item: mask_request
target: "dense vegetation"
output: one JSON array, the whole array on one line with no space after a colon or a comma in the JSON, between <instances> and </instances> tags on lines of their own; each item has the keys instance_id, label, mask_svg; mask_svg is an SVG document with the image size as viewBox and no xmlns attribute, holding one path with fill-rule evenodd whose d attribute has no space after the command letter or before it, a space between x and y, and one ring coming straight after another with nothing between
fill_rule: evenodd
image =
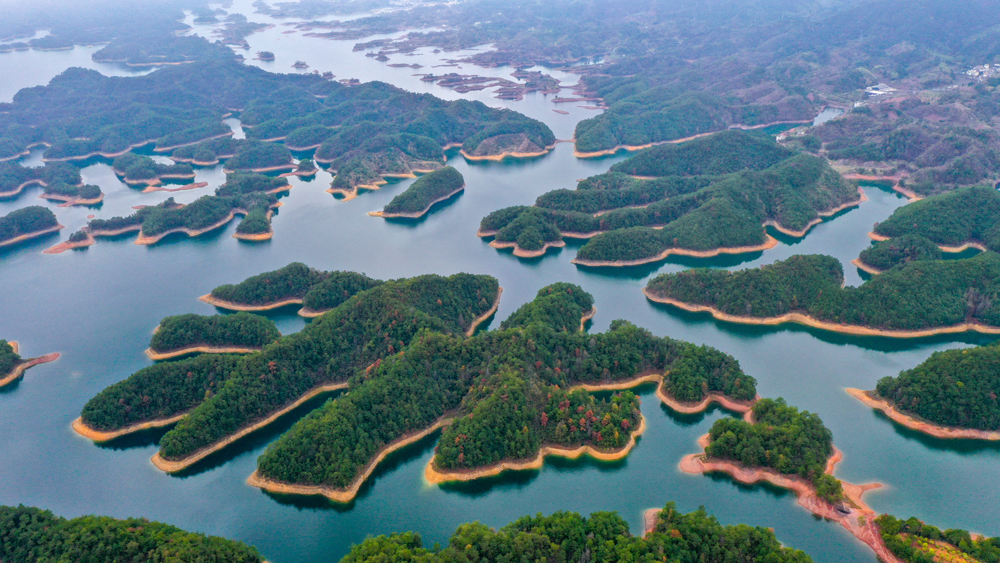
<instances>
[{"instance_id":1,"label":"dense vegetation","mask_svg":"<svg viewBox=\"0 0 1000 563\"><path fill-rule=\"evenodd\" d=\"M45 207L37 206L31 206L18 209L0 218L0 244L10 241L18 237L49 229L57 226L58 222L54 213Z\"/></svg>"},{"instance_id":2,"label":"dense vegetation","mask_svg":"<svg viewBox=\"0 0 1000 563\"><path fill-rule=\"evenodd\" d=\"M354 547L340 563L372 563L390 561L410 561L416 563L469 563L477 561L595 561L611 563L651 563L662 561L725 563L740 561L759 561L771 563L808 563L812 561L804 552L782 546L770 529L745 525L724 526L702 508L687 514L679 512L674 503L668 503L658 515L653 531L642 538L630 535L628 523L616 513L596 512L587 517L572 512L557 512L549 516L525 516L496 531L478 522L460 525L443 549L424 549L419 534L409 532L368 538Z\"/></svg>"},{"instance_id":3,"label":"dense vegetation","mask_svg":"<svg viewBox=\"0 0 1000 563\"><path fill-rule=\"evenodd\" d=\"M978 186L957 190L918 201L899 208L887 219L876 226L874 233L889 237L900 237L906 235L920 235L938 245L955 247L970 242L980 242L992 251L1000 251L1000 192L990 187Z\"/></svg>"},{"instance_id":4,"label":"dense vegetation","mask_svg":"<svg viewBox=\"0 0 1000 563\"><path fill-rule=\"evenodd\" d=\"M386 283L356 295L331 312L317 319L300 332L286 336L241 360L227 383L217 394L206 400L161 440L161 454L168 458L180 458L278 410L318 385L346 381L358 371L400 350L423 328L443 333L463 333L477 316L490 309L497 292L497 280L488 277L460 274L451 277L425 276Z\"/></svg>"},{"instance_id":5,"label":"dense vegetation","mask_svg":"<svg viewBox=\"0 0 1000 563\"><path fill-rule=\"evenodd\" d=\"M103 431L110 431L145 422L170 418L188 411L216 393L237 366L241 356L232 355L204 354L193 358L170 362L158 363L140 370L127 379L110 386L91 399L83 408L81 417L88 426Z\"/></svg>"},{"instance_id":6,"label":"dense vegetation","mask_svg":"<svg viewBox=\"0 0 1000 563\"><path fill-rule=\"evenodd\" d=\"M314 159L331 164L338 172L337 181L349 187L372 181L372 177L441 167L444 163L443 146L458 142L470 154L499 154L513 145L543 148L554 143L554 135L544 124L507 109L492 109L479 102L459 101L447 102L434 97L409 93L380 82L349 87L311 74L277 75L229 60L210 57L190 64L166 67L152 74L134 77L106 77L97 72L75 68L63 72L48 85L21 90L11 103L0 106L0 158L19 154L31 143L48 142L45 158L75 159L98 153L114 154L154 141L158 151L173 150L177 162L213 162L226 157L229 171L294 165L287 147L264 141L286 139L292 143L321 141ZM247 131L247 140L220 139L233 133L221 120L231 108L242 108L241 119ZM196 42L205 40L191 37L178 40Z\"/></svg>"},{"instance_id":7,"label":"dense vegetation","mask_svg":"<svg viewBox=\"0 0 1000 563\"><path fill-rule=\"evenodd\" d=\"M821 158L793 152L776 144L772 139L739 131L729 131L679 145L666 145L650 148L613 167L610 172L583 180L576 190L557 190L541 195L533 207L515 207L499 210L482 219L481 231L494 234L498 242L514 242L525 250L538 250L547 242L561 241L564 233L594 237L578 251L577 259L591 261L648 260L671 248L701 251L762 245L766 237L763 224L773 222L787 229L804 230L825 211L858 199L855 186L833 171Z\"/></svg>"},{"instance_id":8,"label":"dense vegetation","mask_svg":"<svg viewBox=\"0 0 1000 563\"><path fill-rule=\"evenodd\" d=\"M0 339L0 378L4 377L12 372L15 367L21 362L21 358L18 354L14 352L13 348L6 340Z\"/></svg>"},{"instance_id":9,"label":"dense vegetation","mask_svg":"<svg viewBox=\"0 0 1000 563\"><path fill-rule=\"evenodd\" d=\"M226 182L221 185L216 191L216 195L223 196L236 196L258 192L271 192L285 188L289 185L287 178L267 176L263 174L255 173L236 172L226 174Z\"/></svg>"},{"instance_id":10,"label":"dense vegetation","mask_svg":"<svg viewBox=\"0 0 1000 563\"><path fill-rule=\"evenodd\" d=\"M907 563L933 563L939 561L970 561L970 557L982 563L1000 563L1000 538L980 538L974 539L968 531L955 529L942 530L934 526L926 524L913 517L904 521L887 514L877 517L876 522L881 531L883 541L892 553Z\"/></svg>"},{"instance_id":11,"label":"dense vegetation","mask_svg":"<svg viewBox=\"0 0 1000 563\"><path fill-rule=\"evenodd\" d=\"M710 458L731 460L748 467L763 467L773 469L782 474L800 477L813 483L820 497L832 503L839 502L843 497L841 483L825 472L827 460L833 455L832 433L823 424L819 416L787 405L784 399L761 399L753 407L753 424L735 418L724 418L716 421L709 432L710 442L706 449L706 455Z\"/></svg>"},{"instance_id":12,"label":"dense vegetation","mask_svg":"<svg viewBox=\"0 0 1000 563\"><path fill-rule=\"evenodd\" d=\"M124 177L126 181L145 181L149 182L157 180L163 177L194 177L193 168L188 164L182 163L167 165L158 163L148 156L128 152L115 158L112 165L113 170L119 175Z\"/></svg>"},{"instance_id":13,"label":"dense vegetation","mask_svg":"<svg viewBox=\"0 0 1000 563\"><path fill-rule=\"evenodd\" d=\"M253 276L238 284L228 284L212 289L211 297L239 305L255 306L266 305L291 299L302 299L304 307L316 311L322 311L335 308L355 294L380 285L381 281L369 278L363 274L342 271L324 272L311 268L301 263L296 262L277 270Z\"/></svg>"},{"instance_id":14,"label":"dense vegetation","mask_svg":"<svg viewBox=\"0 0 1000 563\"><path fill-rule=\"evenodd\" d=\"M257 348L261 348L279 338L280 334L273 321L265 317L244 312L239 312L231 315L222 315L206 316L189 314L167 317L162 320L157 330L151 338L150 347L153 351L162 353L195 346Z\"/></svg>"},{"instance_id":15,"label":"dense vegetation","mask_svg":"<svg viewBox=\"0 0 1000 563\"><path fill-rule=\"evenodd\" d=\"M82 180L79 169L71 164L63 162L51 162L39 167L27 168L16 162L2 162L0 166L0 193L12 193L20 187L34 183L47 186L59 184L66 184L74 186L80 184Z\"/></svg>"},{"instance_id":16,"label":"dense vegetation","mask_svg":"<svg viewBox=\"0 0 1000 563\"><path fill-rule=\"evenodd\" d=\"M942 253L938 245L923 236L914 234L906 234L899 237L877 242L870 247L862 251L859 257L860 261L879 270L886 270L895 266L915 261L938 260L942 259Z\"/></svg>"},{"instance_id":17,"label":"dense vegetation","mask_svg":"<svg viewBox=\"0 0 1000 563\"><path fill-rule=\"evenodd\" d=\"M217 225L236 213L248 213L242 221L258 222L265 221L267 229L243 229L252 232L265 232L271 228L267 211L276 205L277 200L275 196L259 191L238 192L243 188L261 187L271 184L267 182L261 183L255 181L243 182L231 182L227 178L227 183L217 188L216 193L235 193L231 195L204 196L187 205L177 205L172 197L157 205L145 207L126 217L113 217L109 219L94 219L88 222L86 229L90 231L106 231L138 226L143 236L154 237L176 229L184 229L198 231Z\"/></svg>"},{"instance_id":18,"label":"dense vegetation","mask_svg":"<svg viewBox=\"0 0 1000 563\"><path fill-rule=\"evenodd\" d=\"M939 425L980 430L1000 430L1000 405L997 398L1000 393L1000 346L994 345L936 352L924 362L912 369L903 371L896 377L885 377L879 381L875 390L876 394L904 412L912 414Z\"/></svg>"},{"instance_id":19,"label":"dense vegetation","mask_svg":"<svg viewBox=\"0 0 1000 563\"><path fill-rule=\"evenodd\" d=\"M559 284L541 290L535 300L522 308L497 331L482 332L468 339L425 331L403 350L369 366L350 381L350 392L308 415L271 446L258 460L258 473L276 481L346 488L381 449L402 437L425 429L444 416L455 416L455 422L443 431L433 463L442 470L465 470L483 467L504 460L522 460L534 457L543 443L571 448L586 445L611 452L625 445L639 423L638 403L633 393L621 391L601 400L584 391L566 391L575 384L623 381L649 371L672 371L674 366L704 364L704 369L679 369L679 385L705 392L737 388L741 399L755 396L755 381L741 372L735 360L715 350L656 336L625 321L615 321L608 333L589 335L579 331L580 316L592 306L592 297L577 286ZM726 375L713 381L694 380L721 365ZM567 312L554 311L557 306L567 307Z\"/></svg>"},{"instance_id":20,"label":"dense vegetation","mask_svg":"<svg viewBox=\"0 0 1000 563\"><path fill-rule=\"evenodd\" d=\"M74 185L61 182L47 185L44 190L44 196L56 196L60 197L87 200L95 200L104 194L98 185L88 184Z\"/></svg>"},{"instance_id":21,"label":"dense vegetation","mask_svg":"<svg viewBox=\"0 0 1000 563\"><path fill-rule=\"evenodd\" d=\"M695 269L675 274L663 274L651 280L646 289L651 295L673 299L686 303L709 306L731 315L759 318L780 316L790 312L801 312L823 321L891 330L914 330L946 327L968 322L976 322L991 326L1000 326L1000 308L992 308L1000 286L1000 255L988 251L970 259L912 262L889 270L856 287L843 287L843 270L839 261L831 257L819 255L799 255L761 268L730 272L723 270Z\"/></svg>"},{"instance_id":22,"label":"dense vegetation","mask_svg":"<svg viewBox=\"0 0 1000 563\"><path fill-rule=\"evenodd\" d=\"M448 166L422 176L402 193L394 197L385 207L383 212L390 214L406 213L413 214L421 214L427 211L434 202L452 194L464 187L464 178L455 168Z\"/></svg>"},{"instance_id":23,"label":"dense vegetation","mask_svg":"<svg viewBox=\"0 0 1000 563\"><path fill-rule=\"evenodd\" d=\"M0 506L0 559L12 563L41 563L61 561L72 561L82 563L128 562L137 563L156 563L169 561L179 563L259 563L264 560L255 549L240 542L196 533L190 533L169 525L138 518L120 520L109 517L84 516L68 520L54 515L49 511L21 505L17 507Z\"/></svg>"}]
</instances>

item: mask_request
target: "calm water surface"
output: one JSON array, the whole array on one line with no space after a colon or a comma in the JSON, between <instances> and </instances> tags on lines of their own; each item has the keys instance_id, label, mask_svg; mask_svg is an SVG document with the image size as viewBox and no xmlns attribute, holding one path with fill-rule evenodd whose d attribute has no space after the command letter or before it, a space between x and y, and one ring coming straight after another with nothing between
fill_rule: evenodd
<instances>
[{"instance_id":1,"label":"calm water surface","mask_svg":"<svg viewBox=\"0 0 1000 563\"><path fill-rule=\"evenodd\" d=\"M887 486L866 498L876 510L1000 536L998 488L982 484L1000 482L1000 447L928 439L899 428L846 395L844 387L872 388L877 380L920 363L934 351L987 342L977 336L902 341L834 335L803 328L743 327L649 303L639 291L652 276L696 266L750 268L801 253L827 253L844 262L848 285L863 281L849 261L870 243L865 233L906 201L889 192L868 188L869 201L820 225L803 240L781 239L781 245L760 255L712 261L682 260L626 270L585 269L569 264L578 245L551 252L537 260L522 260L495 250L474 235L481 218L498 207L532 203L538 195L603 171L623 157L578 161L567 143L545 157L521 162L471 163L454 154L450 162L466 177L467 190L420 221L394 222L368 217L413 181L396 182L346 203L324 192L331 179L324 171L312 182L292 178L293 188L273 222L275 237L271 242L251 244L232 239L235 224L198 239L174 238L152 247L134 245L132 237L101 241L88 249L50 257L40 252L85 224L89 213L102 217L131 213L131 206L154 204L170 196L185 203L211 191L225 179L219 167L197 171L207 188L185 192L143 194L117 181L107 162L93 162L83 170L84 180L101 185L108 197L100 209L60 208L38 199L36 187L14 201L0 202L0 215L32 203L50 207L67 228L63 233L0 253L0 337L18 340L26 357L59 350L62 360L31 369L23 381L0 395L0 503L37 505L69 517L89 513L144 517L249 542L275 563L336 561L366 535L418 530L428 544L445 541L459 523L476 520L499 527L522 515L539 512L616 510L640 533L642 511L674 500L686 511L703 505L723 522L772 526L783 543L808 551L817 562L875 562L875 557L838 525L818 520L796 504L793 495L762 486L743 487L726 478L682 474L676 465L723 412L681 418L660 405L649 387L642 394L648 429L629 458L613 464L549 459L544 468L458 487L428 486L422 476L436 437L398 453L380 467L352 505L271 496L244 484L262 450L314 403L180 477L164 475L150 464L157 433L102 448L74 434L69 425L92 395L150 363L143 354L152 330L166 314L217 312L196 299L214 287L298 260L322 269L357 270L382 279L433 273L469 272L497 276L505 290L495 325L547 284L557 281L575 282L594 295L599 312L590 330L605 331L612 319L625 318L658 334L711 345L736 356L746 371L758 379L760 392L820 414L846 456L837 476L852 482L879 481ZM274 50L280 70L300 58L339 77L377 79L454 100L457 94L412 78L413 69L393 69L351 51L353 43L307 38L280 25L249 38L252 50ZM0 55L0 75L23 81L17 87L41 84L70 64L88 64L90 50ZM560 138L571 138L574 123L595 112L571 106L569 116L553 112L554 105L541 95L503 104L546 121ZM306 323L290 310L271 314L284 334L301 329ZM37 56L38 74L22 73L21 55ZM505 75L510 69L470 69L468 73ZM430 67L432 53L410 58ZM484 91L472 97L500 106ZM268 21L244 8L254 21Z\"/></svg>"}]
</instances>

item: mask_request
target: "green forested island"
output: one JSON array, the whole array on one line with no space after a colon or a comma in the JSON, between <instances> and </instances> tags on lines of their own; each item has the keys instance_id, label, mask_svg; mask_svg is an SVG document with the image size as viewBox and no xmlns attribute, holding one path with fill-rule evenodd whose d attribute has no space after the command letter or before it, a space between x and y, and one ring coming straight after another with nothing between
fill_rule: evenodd
<instances>
[{"instance_id":1,"label":"green forested island","mask_svg":"<svg viewBox=\"0 0 1000 563\"><path fill-rule=\"evenodd\" d=\"M128 152L115 158L111 166L116 174L123 177L123 181L127 184L144 184L151 185L156 184L165 179L195 179L195 174L193 169L189 164L183 163L168 165L158 163L148 156Z\"/></svg>"},{"instance_id":2,"label":"green forested island","mask_svg":"<svg viewBox=\"0 0 1000 563\"><path fill-rule=\"evenodd\" d=\"M832 257L819 255L800 255L759 268L731 272L713 269L694 269L674 274L663 274L651 280L644 291L649 298L694 310L709 310L726 320L759 324L776 324L782 322L801 322L828 330L860 334L877 334L906 337L974 329L992 332L1000 328L1000 309L992 307L1000 279L1000 254L986 252L970 259L937 261L914 261L891 269L856 287L843 287L843 271L840 262Z\"/></svg>"},{"instance_id":3,"label":"green forested island","mask_svg":"<svg viewBox=\"0 0 1000 563\"><path fill-rule=\"evenodd\" d=\"M704 452L709 459L731 460L750 468L770 468L781 474L799 477L811 483L815 488L819 497L831 503L838 503L844 498L841 483L826 472L827 461L833 454L832 433L823 424L818 415L787 405L784 400L762 399L755 404L752 411L753 423L726 417L716 421L709 432L709 442Z\"/></svg>"},{"instance_id":4,"label":"green forested island","mask_svg":"<svg viewBox=\"0 0 1000 563\"><path fill-rule=\"evenodd\" d=\"M0 247L15 244L21 241L54 231L62 228L53 212L45 207L37 206L31 206L18 209L0 218Z\"/></svg>"},{"instance_id":5,"label":"green forested island","mask_svg":"<svg viewBox=\"0 0 1000 563\"><path fill-rule=\"evenodd\" d=\"M57 162L47 163L42 167L27 168L16 162L0 162L0 198L12 198L18 196L27 186L36 185L47 187L58 184L66 184L72 186L79 186L82 181L79 168L71 164L63 162Z\"/></svg>"},{"instance_id":6,"label":"green forested island","mask_svg":"<svg viewBox=\"0 0 1000 563\"><path fill-rule=\"evenodd\" d=\"M13 346L6 340L0 339L0 380L4 379L14 371L14 369L22 360Z\"/></svg>"},{"instance_id":7,"label":"green forested island","mask_svg":"<svg viewBox=\"0 0 1000 563\"><path fill-rule=\"evenodd\" d=\"M99 185L87 184L76 185L60 182L47 185L44 189L43 193L41 197L47 199L66 202L72 204L78 204L87 205L99 203L103 198L103 193Z\"/></svg>"},{"instance_id":8,"label":"green forested island","mask_svg":"<svg viewBox=\"0 0 1000 563\"><path fill-rule=\"evenodd\" d=\"M994 563L1000 560L1000 538L973 537L968 531L956 529L942 530L936 527L922 522L913 516L905 521L886 514L878 517L875 521L881 533L883 541L891 553L906 563L929 563L941 561L952 561L964 563Z\"/></svg>"},{"instance_id":9,"label":"green forested island","mask_svg":"<svg viewBox=\"0 0 1000 563\"><path fill-rule=\"evenodd\" d=\"M468 563L474 561L596 561L612 563L652 563L662 561L696 561L700 563L727 563L731 561L765 561L769 563L811 563L812 559L802 551L782 546L770 529L745 525L725 526L702 508L686 514L680 512L674 503L669 503L655 515L652 530L640 538L631 534L627 523L616 513L596 512L587 517L571 512L557 512L549 516L525 516L496 531L478 522L461 525L442 549L425 549L418 533L409 532L369 538L353 547L340 563L374 563L388 561L411 561L415 563Z\"/></svg>"},{"instance_id":10,"label":"green forested island","mask_svg":"<svg viewBox=\"0 0 1000 563\"><path fill-rule=\"evenodd\" d=\"M1000 251L1000 194L996 189L985 186L976 186L957 190L918 201L899 208L887 219L877 224L873 232L878 237L901 237L907 235L919 235L942 247L961 247L965 245L977 246L994 251Z\"/></svg>"},{"instance_id":11,"label":"green forested island","mask_svg":"<svg viewBox=\"0 0 1000 563\"><path fill-rule=\"evenodd\" d=\"M499 462L531 460L543 448L590 448L596 452L627 452L642 424L635 395L625 390L602 400L572 385L641 381L644 373L666 373L661 386L678 401L698 403L710 393L724 394L736 401L752 401L756 395L754 378L744 375L735 359L711 349L656 336L620 320L606 334L588 335L580 331L581 321L593 308L593 298L577 286L559 283L541 290L535 300L515 312L498 331L465 336L495 308L500 291L494 278L461 274L447 278L428 276L380 283L335 272L327 274L294 264L217 292L222 297L271 300L293 295L310 295L319 288L341 303L297 334L286 336L249 357L205 356L146 368L99 394L82 410L83 431L112 432L184 418L161 439L157 465L171 472L190 464L248 427L322 390L347 387L351 392L324 405L296 424L261 456L255 478L266 486L323 487L334 500L351 498L386 448L459 416L444 432L432 469L442 476L487 470ZM510 429L509 438L497 439L497 427Z\"/></svg>"},{"instance_id":12,"label":"green forested island","mask_svg":"<svg viewBox=\"0 0 1000 563\"><path fill-rule=\"evenodd\" d=\"M898 376L881 378L871 396L885 401L900 411L939 426L986 431L1000 430L1000 405L997 398L1000 393L1000 346L993 344L985 346L936 352L928 359L914 368L900 372Z\"/></svg>"},{"instance_id":13,"label":"green forested island","mask_svg":"<svg viewBox=\"0 0 1000 563\"><path fill-rule=\"evenodd\" d=\"M511 207L494 212L481 221L480 236L495 236L494 246L514 246L516 251L538 252L551 245L562 246L564 237L591 238L578 252L575 262L586 265L631 265L663 259L670 253L709 256L724 252L748 252L764 250L770 243L763 226L772 224L783 231L800 237L823 216L859 202L857 187L830 168L823 159L781 147L770 138L739 131L728 131L678 145L664 145L650 148L612 167L610 172L583 180L576 190L556 190L540 196L533 207Z\"/></svg>"},{"instance_id":14,"label":"green forested island","mask_svg":"<svg viewBox=\"0 0 1000 563\"><path fill-rule=\"evenodd\" d=\"M500 329L465 338L431 332L421 334L399 354L387 356L350 380L350 392L308 415L265 451L251 482L272 491L322 495L341 502L349 501L384 453L445 424L434 459L426 471L431 482L474 479L512 468L538 467L545 453L572 455L585 451L597 456L622 457L643 427L635 396L624 390L601 400L574 385L624 384L646 380L641 374L666 372L676 388L692 390L690 400L699 401L711 392L731 392L734 400L752 401L756 394L754 379L742 373L736 360L715 350L655 336L625 321L615 321L608 333L589 335L580 331L580 319L592 306L592 298L575 285L558 284L542 289L535 300L521 308Z\"/></svg>"},{"instance_id":15,"label":"green forested island","mask_svg":"<svg viewBox=\"0 0 1000 563\"><path fill-rule=\"evenodd\" d=\"M206 316L189 314L167 317L162 320L150 341L150 350L154 355L161 356L173 354L196 348L222 349L228 353L231 349L259 349L276 340L281 336L273 321L265 317L244 312L239 312L231 315L222 315Z\"/></svg>"},{"instance_id":16,"label":"green forested island","mask_svg":"<svg viewBox=\"0 0 1000 563\"><path fill-rule=\"evenodd\" d=\"M420 217L426 214L435 203L449 198L465 188L465 182L463 176L453 167L447 166L422 176L402 193L394 197L377 216L385 217Z\"/></svg>"},{"instance_id":17,"label":"green forested island","mask_svg":"<svg viewBox=\"0 0 1000 563\"><path fill-rule=\"evenodd\" d=\"M185 531L173 526L140 518L118 519L101 516L85 516L69 519L56 516L50 511L22 506L0 506L0 560L12 563L43 563L61 561L72 561L82 563L101 563L115 561L127 561L137 563L157 563L169 561L179 563L263 563L263 559L255 549L241 542Z\"/></svg>"},{"instance_id":18,"label":"green forested island","mask_svg":"<svg viewBox=\"0 0 1000 563\"><path fill-rule=\"evenodd\" d=\"M942 260L942 252L939 246L924 236L913 234L906 234L895 238L875 242L872 246L862 251L855 264L872 273L883 271L901 265L916 261Z\"/></svg>"},{"instance_id":19,"label":"green forested island","mask_svg":"<svg viewBox=\"0 0 1000 563\"><path fill-rule=\"evenodd\" d=\"M355 272L323 272L297 262L277 270L256 275L238 284L228 284L214 288L209 295L203 296L202 300L223 308L234 310L265 310L289 304L303 304L305 311L311 315L324 312L336 307L358 292L375 287L383 282Z\"/></svg>"}]
</instances>

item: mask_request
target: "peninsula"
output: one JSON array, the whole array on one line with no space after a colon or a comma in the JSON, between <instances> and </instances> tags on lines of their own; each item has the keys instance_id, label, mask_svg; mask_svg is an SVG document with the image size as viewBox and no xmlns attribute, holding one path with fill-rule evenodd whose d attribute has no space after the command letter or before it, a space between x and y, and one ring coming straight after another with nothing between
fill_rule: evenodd
<instances>
[{"instance_id":1,"label":"peninsula","mask_svg":"<svg viewBox=\"0 0 1000 563\"><path fill-rule=\"evenodd\" d=\"M17 342L12 341L8 341L0 339L0 389L12 384L17 381L23 376L25 371L33 366L54 361L60 357L60 353L52 353L36 358L24 359L18 354L19 350Z\"/></svg>"},{"instance_id":2,"label":"peninsula","mask_svg":"<svg viewBox=\"0 0 1000 563\"><path fill-rule=\"evenodd\" d=\"M453 167L447 166L422 176L402 193L393 198L382 211L369 213L369 215L385 218L419 218L427 214L435 204L449 199L465 189L465 182L463 176Z\"/></svg>"},{"instance_id":3,"label":"peninsula","mask_svg":"<svg viewBox=\"0 0 1000 563\"><path fill-rule=\"evenodd\" d=\"M246 312L240 312L230 315L204 316L193 314L168 317L163 319L155 331L146 354L151 360L164 360L196 353L242 354L258 351L281 336L273 321L268 318Z\"/></svg>"},{"instance_id":4,"label":"peninsula","mask_svg":"<svg viewBox=\"0 0 1000 563\"><path fill-rule=\"evenodd\" d=\"M45 207L37 206L32 206L18 209L0 218L0 248L13 245L59 231L65 227L59 224L54 213Z\"/></svg>"}]
</instances>

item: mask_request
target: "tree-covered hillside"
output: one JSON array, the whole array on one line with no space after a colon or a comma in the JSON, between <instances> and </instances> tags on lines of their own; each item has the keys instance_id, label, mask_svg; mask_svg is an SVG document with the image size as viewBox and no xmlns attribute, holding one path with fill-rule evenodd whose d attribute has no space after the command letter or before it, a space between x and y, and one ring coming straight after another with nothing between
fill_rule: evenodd
<instances>
[{"instance_id":1,"label":"tree-covered hillside","mask_svg":"<svg viewBox=\"0 0 1000 563\"><path fill-rule=\"evenodd\" d=\"M591 238L577 253L577 261L584 264L633 263L661 259L668 250L711 252L720 249L760 248L766 241L765 224L774 224L789 232L807 230L822 214L859 200L856 186L832 170L821 158L795 152L777 145L771 138L738 131L728 131L679 145L664 145L648 149L613 167L610 172L582 180L576 190L557 190L541 195L533 207L514 207L498 210L481 220L480 235L493 235L499 243L513 243L525 250L540 250L546 243L561 242L564 236Z\"/></svg>"},{"instance_id":2,"label":"tree-covered hillside","mask_svg":"<svg viewBox=\"0 0 1000 563\"><path fill-rule=\"evenodd\" d=\"M883 237L901 237L907 235L919 235L941 246L957 247L967 243L978 243L993 251L1000 251L1000 192L990 187L978 186L958 190L924 199L899 208L887 219L877 224L873 232Z\"/></svg>"},{"instance_id":3,"label":"tree-covered hillside","mask_svg":"<svg viewBox=\"0 0 1000 563\"><path fill-rule=\"evenodd\" d=\"M150 347L154 352L163 353L197 346L251 348L261 348L279 338L280 334L273 321L265 317L244 312L240 312L230 315L205 316L193 314L178 315L164 318L150 341Z\"/></svg>"},{"instance_id":4,"label":"tree-covered hillside","mask_svg":"<svg viewBox=\"0 0 1000 563\"><path fill-rule=\"evenodd\" d=\"M354 547L340 563L372 563L388 561L408 561L416 563L454 563L474 561L596 561L611 563L652 563L658 561L696 561L700 563L726 563L734 561L765 561L769 563L810 563L812 559L802 551L782 546L770 529L745 525L725 526L702 508L686 514L680 512L674 503L668 503L656 516L653 531L642 537L633 536L626 521L616 513L596 512L587 517L571 512L557 512L549 516L525 516L496 531L478 522L460 525L443 548L424 549L420 536L413 532L370 537Z\"/></svg>"},{"instance_id":5,"label":"tree-covered hillside","mask_svg":"<svg viewBox=\"0 0 1000 563\"><path fill-rule=\"evenodd\" d=\"M1000 308L993 307L1000 285L1000 255L988 252L969 259L937 261L915 261L889 270L856 287L843 287L843 271L840 262L831 257L819 255L799 255L764 267L731 272L713 269L694 269L674 274L663 274L650 281L645 291L653 298L665 298L692 305L708 306L729 315L754 319L778 317L791 312L800 312L821 321L893 331L939 329L966 323L978 323L1000 328Z\"/></svg>"},{"instance_id":6,"label":"tree-covered hillside","mask_svg":"<svg viewBox=\"0 0 1000 563\"><path fill-rule=\"evenodd\" d=\"M86 563L122 562L147 563L171 562L182 563L260 563L265 561L254 548L240 542L203 534L186 532L173 526L140 518L118 519L101 516L85 516L69 519L56 516L50 511L22 506L0 506L0 560L12 563L41 563L63 561Z\"/></svg>"}]
</instances>

